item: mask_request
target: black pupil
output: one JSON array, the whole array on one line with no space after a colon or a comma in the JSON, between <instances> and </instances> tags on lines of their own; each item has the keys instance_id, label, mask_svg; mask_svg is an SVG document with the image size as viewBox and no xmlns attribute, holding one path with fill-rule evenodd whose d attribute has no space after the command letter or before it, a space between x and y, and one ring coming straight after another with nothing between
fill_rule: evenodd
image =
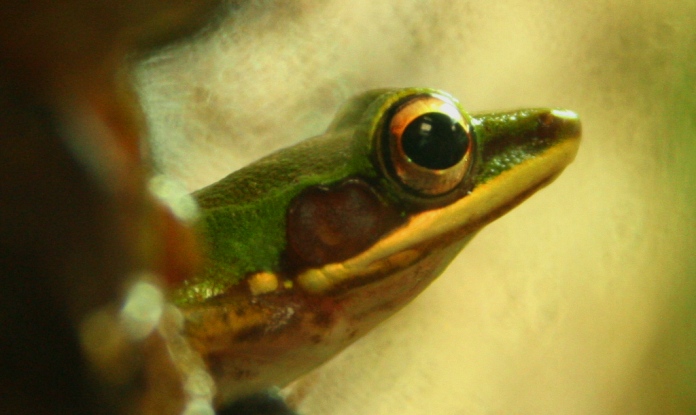
<instances>
[{"instance_id":1,"label":"black pupil","mask_svg":"<svg viewBox=\"0 0 696 415\"><path fill-rule=\"evenodd\" d=\"M410 160L423 167L431 169L445 169L456 165L465 155L468 145L468 137L465 133L461 124L457 122L447 115L440 113L426 113L413 120L404 130L402 138L402 147L405 154Z\"/></svg>"}]
</instances>

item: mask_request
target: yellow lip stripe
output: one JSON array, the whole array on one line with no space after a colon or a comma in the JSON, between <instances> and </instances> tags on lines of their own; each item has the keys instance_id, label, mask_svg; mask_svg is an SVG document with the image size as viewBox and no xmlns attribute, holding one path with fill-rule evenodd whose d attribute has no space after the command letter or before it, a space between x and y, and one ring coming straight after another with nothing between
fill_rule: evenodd
<instances>
[{"instance_id":1,"label":"yellow lip stripe","mask_svg":"<svg viewBox=\"0 0 696 415\"><path fill-rule=\"evenodd\" d=\"M297 281L304 290L311 293L322 293L342 282L373 273L388 264L394 266L400 264L407 265L419 253L409 248L463 228L468 224L475 223L484 219L489 213L510 203L526 191L559 173L574 159L580 142L579 138L569 138L551 147L541 155L527 160L474 189L471 194L448 206L423 212L413 216L407 223L382 239L366 251L341 263L328 264L322 267L307 270L298 276Z\"/></svg>"}]
</instances>

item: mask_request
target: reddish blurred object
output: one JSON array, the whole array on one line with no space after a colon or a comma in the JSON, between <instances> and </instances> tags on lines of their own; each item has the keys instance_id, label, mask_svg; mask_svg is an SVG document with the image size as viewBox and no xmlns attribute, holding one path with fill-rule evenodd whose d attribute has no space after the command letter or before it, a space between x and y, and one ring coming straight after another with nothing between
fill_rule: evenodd
<instances>
[{"instance_id":1,"label":"reddish blurred object","mask_svg":"<svg viewBox=\"0 0 696 415\"><path fill-rule=\"evenodd\" d=\"M146 169L139 154L142 117L138 113L135 97L129 86L128 59L204 27L217 10L217 1L154 0L93 2L81 0L57 2L43 0L31 2L5 1L0 3L3 24L0 29L0 382L3 397L0 401L0 414L115 414L136 412L146 377L135 374L130 381L115 387L94 374L80 345L79 327L85 316L97 310L119 305L126 278L143 269L178 280L194 266L195 253L190 232L154 201L144 187ZM164 348L155 338L141 346L151 354ZM136 364L142 356L132 357Z\"/></svg>"}]
</instances>

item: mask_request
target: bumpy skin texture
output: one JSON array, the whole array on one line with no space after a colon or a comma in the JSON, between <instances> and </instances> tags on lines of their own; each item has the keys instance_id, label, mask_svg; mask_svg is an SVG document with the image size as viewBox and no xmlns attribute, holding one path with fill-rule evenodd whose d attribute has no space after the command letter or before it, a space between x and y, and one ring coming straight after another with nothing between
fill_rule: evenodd
<instances>
[{"instance_id":1,"label":"bumpy skin texture","mask_svg":"<svg viewBox=\"0 0 696 415\"><path fill-rule=\"evenodd\" d=\"M353 141L340 134L323 136L309 140L283 153L283 158L270 156L240 171L217 183L194 194L204 212L201 225L210 244L216 244L216 250L208 251L211 264L197 280L212 288L233 285L247 273L263 270L274 271L278 269L278 261L285 246L286 233L285 224L287 209L291 201L311 182L318 183L337 181L349 175L348 170L367 170L365 165L367 148L358 148ZM355 159L353 164L337 163L336 158ZM306 157L307 152L323 156L312 158ZM265 195L257 200L259 194Z\"/></svg>"},{"instance_id":2,"label":"bumpy skin texture","mask_svg":"<svg viewBox=\"0 0 696 415\"><path fill-rule=\"evenodd\" d=\"M436 90L412 88L375 90L360 94L347 102L325 133L270 155L194 193L203 213L197 227L204 241L207 261L200 273L188 282L176 295L177 304L194 304L223 293L250 273L259 272L279 273L293 267L294 254L312 248L299 246L288 251L287 240L311 231L294 226L288 230L288 213L293 202L302 198L300 193L313 187L334 188L352 179L362 182L385 204L384 228L374 232L376 237L394 227L410 213L450 203L480 185L527 160L541 154L557 143L558 137L573 137L579 134L579 123L566 123L549 109L533 109L475 115L473 125L473 165L456 188L441 197L427 199L415 197L381 169L379 144L387 121L396 104L405 97L428 93L445 94ZM337 262L352 256L337 254L336 259L324 262ZM468 125L473 119L462 110ZM310 237L297 243L311 244ZM299 263L299 267L323 264Z\"/></svg>"},{"instance_id":3,"label":"bumpy skin texture","mask_svg":"<svg viewBox=\"0 0 696 415\"><path fill-rule=\"evenodd\" d=\"M195 193L203 212L198 228L209 243L204 270L181 288L178 299L184 322L184 335L205 363L216 386L215 402L222 407L273 386L282 387L328 360L410 302L435 280L477 231L509 211L553 179L573 160L581 137L578 116L570 111L542 109L480 115L473 119L441 90L409 88L367 92L348 102L326 133L275 153ZM444 171L402 161L399 144L404 138L398 127L405 117L421 129L421 141L447 138L451 144L461 136L430 132L435 124L419 124L421 115L445 114L449 128L455 118L466 135L468 152L450 169ZM388 225L353 247L340 246L326 252L318 240L352 240L360 220L369 215ZM453 185L438 193L417 193L399 168L413 168L407 179L436 178L420 182L441 190L441 184L457 177Z\"/></svg>"},{"instance_id":4,"label":"bumpy skin texture","mask_svg":"<svg viewBox=\"0 0 696 415\"><path fill-rule=\"evenodd\" d=\"M413 209L392 183L384 179L376 166L373 137L376 131L382 128L382 114L395 103L412 94L432 92L425 88L375 90L359 94L344 105L325 133L266 157L193 194L202 209L202 217L198 226L208 243L206 255L210 260L201 273L177 295L177 301L182 304L200 301L235 284L248 273L260 271L278 272L285 248L287 211L292 200L308 187L321 185L329 187L352 177L365 181L398 210Z\"/></svg>"}]
</instances>

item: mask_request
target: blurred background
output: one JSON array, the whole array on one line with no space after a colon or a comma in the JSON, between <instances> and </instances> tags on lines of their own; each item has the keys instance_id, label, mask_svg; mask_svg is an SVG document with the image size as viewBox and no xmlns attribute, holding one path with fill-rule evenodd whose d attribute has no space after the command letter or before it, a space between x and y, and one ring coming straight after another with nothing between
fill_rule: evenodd
<instances>
[{"instance_id":1,"label":"blurred background","mask_svg":"<svg viewBox=\"0 0 696 415\"><path fill-rule=\"evenodd\" d=\"M696 3L690 0L565 2L542 0L412 0L368 1L306 0L293 2L255 1L229 7L229 17L191 41L181 42L145 60L138 68L136 81L149 127L148 151L158 171L183 182L190 191L214 181L273 150L322 132L342 101L356 93L374 87L428 86L444 89L458 97L470 112L540 106L566 107L579 113L583 122L583 142L577 159L554 184L482 231L432 287L400 313L326 365L287 389L291 399L305 414L696 414L696 21Z\"/></svg>"}]
</instances>

